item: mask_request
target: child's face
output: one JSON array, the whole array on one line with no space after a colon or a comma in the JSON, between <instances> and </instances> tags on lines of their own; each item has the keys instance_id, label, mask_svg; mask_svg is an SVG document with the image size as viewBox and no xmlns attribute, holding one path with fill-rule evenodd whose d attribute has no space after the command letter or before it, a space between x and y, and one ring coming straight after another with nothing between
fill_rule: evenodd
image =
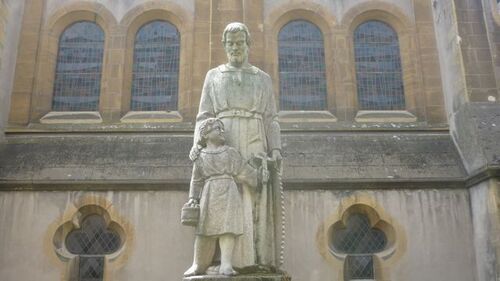
<instances>
[{"instance_id":1,"label":"child's face","mask_svg":"<svg viewBox=\"0 0 500 281\"><path fill-rule=\"evenodd\" d=\"M224 129L223 128L220 123L215 123L210 131L207 135L208 142L209 142L220 145L225 143Z\"/></svg>"}]
</instances>

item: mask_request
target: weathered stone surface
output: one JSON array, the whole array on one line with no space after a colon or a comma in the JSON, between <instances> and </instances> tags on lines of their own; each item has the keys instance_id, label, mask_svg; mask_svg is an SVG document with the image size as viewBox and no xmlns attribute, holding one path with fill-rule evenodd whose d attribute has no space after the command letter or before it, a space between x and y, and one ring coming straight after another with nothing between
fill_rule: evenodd
<instances>
[{"instance_id":1,"label":"weathered stone surface","mask_svg":"<svg viewBox=\"0 0 500 281\"><path fill-rule=\"evenodd\" d=\"M452 132L455 138L459 150L461 154L466 168L469 173L473 173L486 167L500 167L500 105L497 103L471 103L463 106L456 114L456 127Z\"/></svg>"},{"instance_id":2,"label":"weathered stone surface","mask_svg":"<svg viewBox=\"0 0 500 281\"><path fill-rule=\"evenodd\" d=\"M471 103L471 109L472 117L477 127L478 136L477 136L483 150L484 155L487 161L487 165L492 166L500 166L500 103Z\"/></svg>"},{"instance_id":3,"label":"weathered stone surface","mask_svg":"<svg viewBox=\"0 0 500 281\"><path fill-rule=\"evenodd\" d=\"M22 17L24 6L24 1L10 0L5 0L0 2L0 142L4 141L4 131L7 126L7 122L10 109L9 109L11 102L11 93L12 89L14 72L16 64L22 19Z\"/></svg>"},{"instance_id":4,"label":"weathered stone surface","mask_svg":"<svg viewBox=\"0 0 500 281\"><path fill-rule=\"evenodd\" d=\"M399 189L381 190L290 190L286 192L287 223L285 261L283 267L295 281L344 280L338 276L342 266L325 260L322 252L334 259L327 246L318 246L318 228L348 202L355 199L372 198L378 211L387 213L391 218L390 222L397 228L396 241L402 241L405 247L396 249L394 258L383 265L384 273L392 275L390 280L421 281L424 275L429 281L453 280L458 281L475 281L475 251L468 189L433 189L423 188L416 190ZM139 190L121 191L60 191L0 191L0 236L4 241L0 245L0 269L0 281L31 280L44 281L65 280L61 276L66 269L66 263L58 259L54 251L52 236L67 211L73 212L85 198L105 198L104 207L109 206L129 224L133 232L127 235L126 242L131 254L121 266L110 272L109 279L124 281L151 280L181 281L184 270L192 263L193 229L179 224L180 210L188 196L186 191L153 190L145 192ZM26 271L26 264L33 265Z\"/></svg>"},{"instance_id":5,"label":"weathered stone surface","mask_svg":"<svg viewBox=\"0 0 500 281\"><path fill-rule=\"evenodd\" d=\"M55 135L27 135L11 136L7 138L7 143L0 145L0 183L29 182L87 182L156 183L180 183L187 189L191 173L191 164L188 155L192 142L192 135L188 133L178 134L173 134ZM409 180L421 181L432 180L444 181L462 179L465 175L458 153L450 136L445 133L363 133L351 134L330 132L313 134L305 133L283 133L284 175L285 188L287 183L349 181L362 180L384 180L388 181Z\"/></svg>"},{"instance_id":6,"label":"weathered stone surface","mask_svg":"<svg viewBox=\"0 0 500 281\"><path fill-rule=\"evenodd\" d=\"M255 275L240 275L231 277L218 275L209 275L199 276L187 277L183 278L183 281L290 281L291 279L289 276L277 274L257 274Z\"/></svg>"},{"instance_id":7,"label":"weathered stone surface","mask_svg":"<svg viewBox=\"0 0 500 281\"><path fill-rule=\"evenodd\" d=\"M274 172L274 179L257 184L257 169L237 164L253 157L260 157L261 163L262 179L267 171L268 154L270 161L276 163L282 159L280 128L271 77L266 73L248 63L248 55L251 41L249 29L245 24L238 22L228 23L222 33L223 43L228 62L208 71L202 92L196 122L193 146L189 157L194 161L190 192L190 205L199 200L200 210L200 219L196 227L196 235L193 265L185 272L184 276L205 273L214 256L214 248L216 241L212 238L218 238L220 247L220 265L218 273L224 275L231 275L235 273L233 266L244 268L256 265L277 266L281 263L282 241L278 234L284 226L280 207L283 203L281 176ZM219 2L223 8L229 7L228 2ZM219 177L225 174L225 180ZM235 181L239 181L238 188ZM204 192L192 192L198 190Z\"/></svg>"}]
</instances>

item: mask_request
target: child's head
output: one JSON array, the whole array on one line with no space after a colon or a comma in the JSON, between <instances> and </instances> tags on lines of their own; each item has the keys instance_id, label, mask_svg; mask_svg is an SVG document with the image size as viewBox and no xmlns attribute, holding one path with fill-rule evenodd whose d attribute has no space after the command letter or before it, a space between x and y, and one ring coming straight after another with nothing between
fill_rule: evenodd
<instances>
[{"instance_id":1,"label":"child's head","mask_svg":"<svg viewBox=\"0 0 500 281\"><path fill-rule=\"evenodd\" d=\"M207 143L210 142L221 145L225 143L224 130L224 125L220 119L216 118L210 118L203 121L199 127L200 139L198 143L200 145L203 147L206 147Z\"/></svg>"}]
</instances>

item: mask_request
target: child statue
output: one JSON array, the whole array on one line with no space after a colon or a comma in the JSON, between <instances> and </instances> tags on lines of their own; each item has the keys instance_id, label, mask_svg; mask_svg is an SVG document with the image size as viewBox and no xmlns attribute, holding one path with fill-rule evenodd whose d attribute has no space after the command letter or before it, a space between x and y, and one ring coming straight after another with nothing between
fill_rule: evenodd
<instances>
[{"instance_id":1,"label":"child statue","mask_svg":"<svg viewBox=\"0 0 500 281\"><path fill-rule=\"evenodd\" d=\"M233 148L225 145L224 128L222 121L216 118L208 118L202 122L198 128L200 137L198 144L200 148L194 158L194 164L188 201L183 208L195 207L199 205L199 218L196 224L196 233L193 265L185 272L184 276L204 275L208 268L212 264L217 240L220 247L220 261L219 274L228 276L237 274L232 265L232 257L236 239L243 234L244 222L242 195L238 184L244 184L257 188L260 182L268 180L268 172L262 168L255 168L243 159L239 152Z\"/></svg>"}]
</instances>

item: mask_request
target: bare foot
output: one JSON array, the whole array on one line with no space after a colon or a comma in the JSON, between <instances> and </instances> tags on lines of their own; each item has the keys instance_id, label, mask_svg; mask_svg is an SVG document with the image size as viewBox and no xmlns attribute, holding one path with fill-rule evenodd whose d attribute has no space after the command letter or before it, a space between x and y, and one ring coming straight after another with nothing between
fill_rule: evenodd
<instances>
[{"instance_id":1,"label":"bare foot","mask_svg":"<svg viewBox=\"0 0 500 281\"><path fill-rule=\"evenodd\" d=\"M239 274L231 267L233 266L230 265L221 265L219 269L219 274L227 276L231 276Z\"/></svg>"},{"instance_id":2,"label":"bare foot","mask_svg":"<svg viewBox=\"0 0 500 281\"><path fill-rule=\"evenodd\" d=\"M187 277L191 276L200 275L204 273L200 266L197 264L193 264L189 269L184 272L184 276Z\"/></svg>"}]
</instances>

